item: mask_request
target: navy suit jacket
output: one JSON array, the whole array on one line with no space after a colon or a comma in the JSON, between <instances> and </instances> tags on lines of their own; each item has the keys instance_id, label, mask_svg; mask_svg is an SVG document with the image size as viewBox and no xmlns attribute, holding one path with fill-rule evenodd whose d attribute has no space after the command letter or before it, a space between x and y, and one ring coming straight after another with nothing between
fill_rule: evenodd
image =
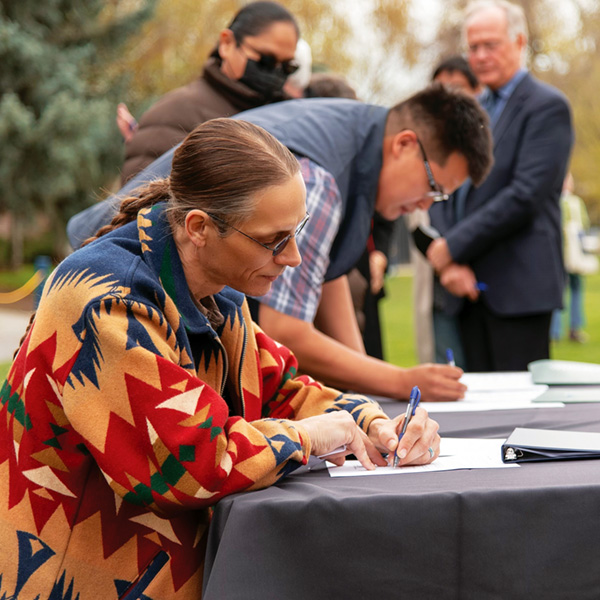
<instances>
[{"instance_id":1,"label":"navy suit jacket","mask_svg":"<svg viewBox=\"0 0 600 600\"><path fill-rule=\"evenodd\" d=\"M471 265L479 282L487 283L488 289L481 293L481 299L495 313L501 316L519 316L549 312L561 306L564 281L560 206L559 200L573 142L573 131L568 101L559 91L527 74L517 86L492 130L494 143L494 165L487 179L477 188L471 187L465 199L464 217L458 223L454 217L455 198L433 206L430 211L432 225L446 238L451 255L456 262ZM458 314L465 300L446 293L445 308L449 314Z\"/></svg>"}]
</instances>

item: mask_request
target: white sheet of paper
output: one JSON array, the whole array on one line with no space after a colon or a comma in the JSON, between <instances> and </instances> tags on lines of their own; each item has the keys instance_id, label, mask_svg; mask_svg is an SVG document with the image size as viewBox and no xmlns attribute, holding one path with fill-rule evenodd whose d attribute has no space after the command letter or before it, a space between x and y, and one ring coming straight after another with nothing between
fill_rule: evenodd
<instances>
[{"instance_id":1,"label":"white sheet of paper","mask_svg":"<svg viewBox=\"0 0 600 600\"><path fill-rule=\"evenodd\" d=\"M507 410L543 407L550 408L553 404L559 408L565 404L553 403L533 402L548 389L547 385L532 384L530 373L526 379L521 372L507 372L505 373L467 373L460 379L469 386L463 399L453 402L446 402L420 403L429 413L493 410ZM488 390L484 388L490 387L501 381L504 376L507 382L497 388ZM509 385L516 386L512 389Z\"/></svg>"},{"instance_id":2,"label":"white sheet of paper","mask_svg":"<svg viewBox=\"0 0 600 600\"><path fill-rule=\"evenodd\" d=\"M512 400L505 397L501 400L486 402L470 402L465 400L461 400L453 402L421 402L420 406L424 408L431 414L435 413L448 412L488 411L497 410L503 410L547 408L560 408L565 406L565 403L555 402L540 402Z\"/></svg>"},{"instance_id":3,"label":"white sheet of paper","mask_svg":"<svg viewBox=\"0 0 600 600\"><path fill-rule=\"evenodd\" d=\"M459 380L466 385L469 391L473 392L507 390L526 390L535 387L530 371L509 371L505 372L466 373Z\"/></svg>"},{"instance_id":4,"label":"white sheet of paper","mask_svg":"<svg viewBox=\"0 0 600 600\"><path fill-rule=\"evenodd\" d=\"M394 475L464 469L489 468L506 468L519 467L518 463L506 464L501 461L501 447L505 439L479 439L457 438L442 438L441 447L441 454L434 462L424 466L390 467L378 467L373 471L369 471L362 466L358 460L347 460L343 466L339 467L328 462L327 467L331 477L342 477L384 475Z\"/></svg>"}]
</instances>

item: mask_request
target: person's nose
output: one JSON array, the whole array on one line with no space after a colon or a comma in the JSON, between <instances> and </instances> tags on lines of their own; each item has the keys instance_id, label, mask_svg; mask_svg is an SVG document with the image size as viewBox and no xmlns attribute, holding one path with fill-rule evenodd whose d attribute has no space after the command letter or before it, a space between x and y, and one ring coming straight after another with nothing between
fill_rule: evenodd
<instances>
[{"instance_id":1,"label":"person's nose","mask_svg":"<svg viewBox=\"0 0 600 600\"><path fill-rule=\"evenodd\" d=\"M430 198L424 197L417 202L412 206L410 208L409 212L414 212L414 210L419 209L425 211L429 209L432 205L434 203L432 198Z\"/></svg>"},{"instance_id":2,"label":"person's nose","mask_svg":"<svg viewBox=\"0 0 600 600\"><path fill-rule=\"evenodd\" d=\"M295 267L301 264L302 260L295 237L292 237L287 244L282 252L278 255L274 257L274 261L279 264L291 267Z\"/></svg>"}]
</instances>

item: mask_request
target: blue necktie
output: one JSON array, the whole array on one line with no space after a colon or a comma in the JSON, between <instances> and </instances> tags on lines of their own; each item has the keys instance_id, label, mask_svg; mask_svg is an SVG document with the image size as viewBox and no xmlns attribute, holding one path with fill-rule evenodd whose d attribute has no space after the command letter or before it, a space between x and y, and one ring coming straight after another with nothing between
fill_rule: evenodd
<instances>
[{"instance_id":1,"label":"blue necktie","mask_svg":"<svg viewBox=\"0 0 600 600\"><path fill-rule=\"evenodd\" d=\"M489 90L487 97L483 106L489 116L492 123L493 124L498 116L497 111L501 97L498 91L493 90Z\"/></svg>"},{"instance_id":2,"label":"blue necktie","mask_svg":"<svg viewBox=\"0 0 600 600\"><path fill-rule=\"evenodd\" d=\"M466 198L471 187L471 181L469 177L465 182L455 193L454 210L454 215L457 222L463 218ZM496 114L501 97L498 91L488 89L488 93L482 100L481 104L488 114L490 118L491 123L494 123L498 115Z\"/></svg>"}]
</instances>

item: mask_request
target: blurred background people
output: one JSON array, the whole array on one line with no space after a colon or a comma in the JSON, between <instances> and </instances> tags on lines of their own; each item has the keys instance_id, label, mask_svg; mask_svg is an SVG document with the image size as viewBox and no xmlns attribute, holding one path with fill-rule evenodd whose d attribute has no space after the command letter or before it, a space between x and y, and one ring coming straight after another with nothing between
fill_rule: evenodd
<instances>
[{"instance_id":1,"label":"blurred background people","mask_svg":"<svg viewBox=\"0 0 600 600\"><path fill-rule=\"evenodd\" d=\"M482 90L478 80L465 57L461 55L456 55L443 59L433 71L432 80L455 89L460 90L471 95L478 95Z\"/></svg>"},{"instance_id":2,"label":"blurred background people","mask_svg":"<svg viewBox=\"0 0 600 600\"><path fill-rule=\"evenodd\" d=\"M357 99L357 94L355 90L346 79L345 77L339 74L330 72L313 73L303 96L308 98L315 97L335 97L353 99Z\"/></svg>"},{"instance_id":3,"label":"blurred background people","mask_svg":"<svg viewBox=\"0 0 600 600\"><path fill-rule=\"evenodd\" d=\"M446 291L444 306L449 315L458 315L467 371L522 371L534 360L550 358L550 323L553 310L561 306L564 282L559 200L573 142L573 129L569 102L560 91L534 78L524 67L528 30L523 8L505 0L479 0L469 5L465 14L464 30L470 65L485 90L480 97L481 106L488 112L494 139L494 164L488 178L479 186L465 184L443 207L439 204L430 211L431 222L442 235L430 244L426 254Z\"/></svg>"},{"instance_id":4,"label":"blurred background people","mask_svg":"<svg viewBox=\"0 0 600 600\"><path fill-rule=\"evenodd\" d=\"M591 254L586 254L583 247L583 237L590 227L590 221L584 201L574 193L574 180L572 174L568 173L565 179L561 196L561 207L563 231L563 250L565 267L567 275L567 284L565 292L565 306L568 310L555 310L552 317L551 334L551 339L557 341L561 339L563 334L563 316L568 312L568 340L579 343L585 343L588 339L588 335L582 330L585 323L584 300L584 277L596 272L599 266L597 257Z\"/></svg>"},{"instance_id":5,"label":"blurred background people","mask_svg":"<svg viewBox=\"0 0 600 600\"><path fill-rule=\"evenodd\" d=\"M413 298L415 339L418 358L420 362L430 362L445 363L447 359L446 350L450 347L453 351L455 363L461 367L465 366L464 354L456 317L447 313L444 309L444 295L437 277L425 255L416 246L411 245L410 251L413 268ZM481 88L467 60L462 55L455 55L444 59L435 67L431 80L473 96L481 92ZM408 229L414 233L417 228L428 229L430 225L429 212L418 210L405 217Z\"/></svg>"},{"instance_id":6,"label":"blurred background people","mask_svg":"<svg viewBox=\"0 0 600 600\"><path fill-rule=\"evenodd\" d=\"M191 130L204 121L218 117L227 117L244 110L290 98L283 88L288 77L299 69L295 61L296 47L300 36L299 29L294 17L286 8L275 2L260 1L248 4L239 11L228 26L219 33L217 44L205 64L199 78L166 94L141 116L138 125L126 141L122 180L123 184L162 154L180 142Z\"/></svg>"}]
</instances>

